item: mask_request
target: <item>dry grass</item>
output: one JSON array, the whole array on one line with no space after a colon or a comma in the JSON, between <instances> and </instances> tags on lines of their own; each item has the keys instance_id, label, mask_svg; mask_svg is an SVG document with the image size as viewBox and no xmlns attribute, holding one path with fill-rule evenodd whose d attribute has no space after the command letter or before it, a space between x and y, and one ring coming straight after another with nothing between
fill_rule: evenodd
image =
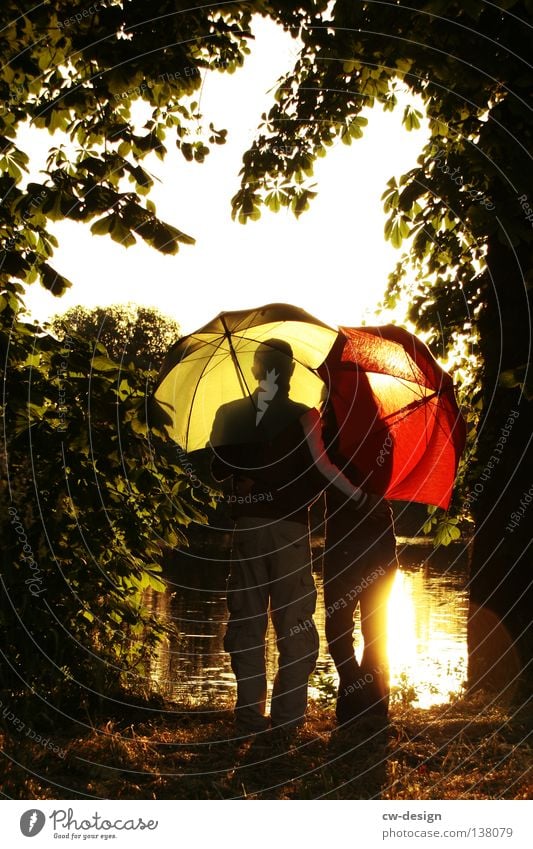
<instances>
[{"instance_id":1,"label":"dry grass","mask_svg":"<svg viewBox=\"0 0 533 849\"><path fill-rule=\"evenodd\" d=\"M352 799L524 799L532 796L530 733L533 710L493 705L479 696L425 711L411 709L395 712L388 728L380 729L368 721L336 732L332 708L312 703L306 725L292 741L234 740L231 713L226 706L178 710L174 704L164 711L137 711L125 719L94 723L94 727L72 725L69 733L56 729L53 740L65 754L63 758L8 728L3 731L3 794L7 798L218 799L222 798L299 799L309 798Z\"/></svg>"}]
</instances>

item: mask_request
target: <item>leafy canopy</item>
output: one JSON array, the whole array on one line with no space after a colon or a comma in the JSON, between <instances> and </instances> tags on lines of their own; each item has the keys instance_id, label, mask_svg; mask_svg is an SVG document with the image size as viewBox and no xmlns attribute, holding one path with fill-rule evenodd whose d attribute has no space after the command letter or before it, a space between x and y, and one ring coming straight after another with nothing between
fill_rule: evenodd
<instances>
[{"instance_id":1,"label":"leafy canopy","mask_svg":"<svg viewBox=\"0 0 533 849\"><path fill-rule=\"evenodd\" d=\"M337 140L350 144L364 133L366 105L395 109L398 86L405 84L423 97L431 135L415 170L390 181L383 199L388 216L384 234L399 248L409 238L408 249L391 281L391 295L401 292L408 262L418 268L418 282L411 292L412 316L447 344L476 327L486 353L497 334L493 290L505 288L505 279L492 280L486 264L499 245L520 259L524 288L512 296L517 317L515 350L505 350L508 386L527 386L526 357L530 311L526 289L531 283L531 122L528 100L533 81L528 56L532 1L468 2L355 3L351 0L223 3L193 8L176 0L96 0L52 0L36 5L26 0L4 0L0 9L0 339L7 390L3 398L2 504L15 510L47 591L32 598L26 583L28 563L21 555L19 526L2 510L2 532L9 541L3 558L7 602L0 629L16 645L10 663L3 668L3 684L13 692L39 685L41 694L56 694L104 687L144 668L130 641L148 621L140 595L144 586L158 587L157 564L161 546L184 542L180 527L203 517L206 497L195 494L169 445L146 429L145 412L146 372L117 364L104 348L74 334L60 341L22 320L24 285L38 282L58 296L71 284L54 267L55 241L48 222L66 219L87 223L95 235L106 235L128 247L139 238L166 254L194 241L185 222L164 223L149 198L152 179L145 161L152 154L162 159L174 143L187 161L203 162L213 144L224 143L225 131L203 121L196 98L204 71L231 72L242 66L250 46L252 14L267 15L301 40L300 55L279 86L254 143L243 157L242 183L233 200L233 214L243 222L260 217L262 205L301 214L314 198L313 165ZM28 182L29 154L20 147L18 131L27 122L69 141L52 146L41 182ZM403 115L406 129L415 131L422 117L410 106ZM138 100L149 114L142 127L133 118Z\"/></svg>"},{"instance_id":2,"label":"leafy canopy","mask_svg":"<svg viewBox=\"0 0 533 849\"><path fill-rule=\"evenodd\" d=\"M158 369L171 345L180 337L179 324L171 318L164 315L157 309L129 304L117 304L109 307L99 307L91 309L81 306L73 307L52 319L51 326L53 331L61 337L74 333L87 340L93 340L102 344L110 358L125 365L131 363L143 370Z\"/></svg>"}]
</instances>

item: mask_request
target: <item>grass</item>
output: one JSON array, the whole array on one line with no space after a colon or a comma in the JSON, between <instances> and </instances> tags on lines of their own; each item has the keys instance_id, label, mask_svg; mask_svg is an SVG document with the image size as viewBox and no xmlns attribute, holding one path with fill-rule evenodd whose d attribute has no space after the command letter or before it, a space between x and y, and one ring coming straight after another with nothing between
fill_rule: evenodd
<instances>
[{"instance_id":1,"label":"grass","mask_svg":"<svg viewBox=\"0 0 533 849\"><path fill-rule=\"evenodd\" d=\"M532 707L514 708L492 702L480 694L428 710L394 707L390 725L384 729L363 721L345 730L336 730L332 703L311 702L306 723L292 741L235 740L229 705L182 708L172 703L159 710L149 707L128 708L121 716L97 720L90 717L53 732L54 743L60 750L59 754L6 726L2 730L3 767L2 790L6 798L29 799L71 799L92 797L118 799L213 799L240 798L263 799L531 799L533 788L531 747Z\"/></svg>"}]
</instances>

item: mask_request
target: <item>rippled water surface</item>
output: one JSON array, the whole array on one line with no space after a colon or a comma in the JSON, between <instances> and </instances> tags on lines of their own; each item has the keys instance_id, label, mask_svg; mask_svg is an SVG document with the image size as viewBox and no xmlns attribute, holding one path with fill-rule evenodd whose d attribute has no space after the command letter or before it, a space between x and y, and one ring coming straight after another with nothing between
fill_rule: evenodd
<instances>
[{"instance_id":1,"label":"rippled water surface","mask_svg":"<svg viewBox=\"0 0 533 849\"><path fill-rule=\"evenodd\" d=\"M394 698L409 699L413 694L410 688L416 690L416 706L426 707L449 700L450 694L459 691L466 676L466 657L467 579L464 556L457 557L457 551L440 549L437 553L404 539L399 546L400 570L397 575L389 607L389 657ZM223 639L227 614L225 604L225 580L229 566L227 562L189 554L178 557L175 567L167 574L169 588L166 594L150 593L148 597L152 608L174 623L178 634L161 646L152 670L152 679L164 695L188 704L233 695L235 684L228 657L223 648ZM336 682L335 668L328 653L324 633L324 609L319 557L317 556L315 578L318 590L318 602L315 620L320 636L320 654L311 695L317 697L323 690L323 681L330 676ZM276 654L273 630L269 627L267 652L270 680L275 672Z\"/></svg>"}]
</instances>

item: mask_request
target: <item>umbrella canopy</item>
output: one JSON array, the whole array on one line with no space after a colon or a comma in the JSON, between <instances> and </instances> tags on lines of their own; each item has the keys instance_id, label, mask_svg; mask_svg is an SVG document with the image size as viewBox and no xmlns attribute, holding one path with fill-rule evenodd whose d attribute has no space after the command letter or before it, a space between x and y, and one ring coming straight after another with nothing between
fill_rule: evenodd
<instances>
[{"instance_id":1,"label":"umbrella canopy","mask_svg":"<svg viewBox=\"0 0 533 849\"><path fill-rule=\"evenodd\" d=\"M186 452L236 442L242 438L240 430L216 426L217 414L223 406L227 412L224 418L229 419L233 404L248 403L254 426L261 424L261 405L266 406L276 395L276 373L261 388L261 396L257 398L258 385L253 375L254 359L260 346L266 346L276 350L279 358L287 357L286 343L290 345L294 370L290 380L290 400L317 408L323 399L324 385L315 370L322 364L338 337L338 332L297 307L285 304L272 304L255 309L222 313L198 331L179 340L170 350L161 369L154 395L160 411L166 412L167 432ZM242 420L242 406L238 415ZM258 439L261 432L258 426Z\"/></svg>"},{"instance_id":2,"label":"umbrella canopy","mask_svg":"<svg viewBox=\"0 0 533 849\"><path fill-rule=\"evenodd\" d=\"M382 327L342 328L336 343L318 372L327 385L338 428L336 443L336 462L355 466L362 486L389 499L421 502L448 509L458 462L465 445L466 428L455 400L452 378L439 365L425 345L402 327L387 325ZM343 470L350 476L348 467Z\"/></svg>"},{"instance_id":3,"label":"umbrella canopy","mask_svg":"<svg viewBox=\"0 0 533 849\"><path fill-rule=\"evenodd\" d=\"M455 400L452 379L439 365L425 345L408 331L396 326L333 329L296 306L285 304L272 304L254 309L222 313L202 328L178 341L169 351L160 373L153 398L171 437L187 452L251 440L250 433L265 439L263 412L275 406L278 372L284 371L283 362L290 344L290 402L317 408L328 396L336 417L335 460L352 480L372 492L394 500L416 501L448 508L458 464L465 442L465 426ZM272 380L258 383L254 376L254 360L261 347L275 352Z\"/></svg>"}]
</instances>

